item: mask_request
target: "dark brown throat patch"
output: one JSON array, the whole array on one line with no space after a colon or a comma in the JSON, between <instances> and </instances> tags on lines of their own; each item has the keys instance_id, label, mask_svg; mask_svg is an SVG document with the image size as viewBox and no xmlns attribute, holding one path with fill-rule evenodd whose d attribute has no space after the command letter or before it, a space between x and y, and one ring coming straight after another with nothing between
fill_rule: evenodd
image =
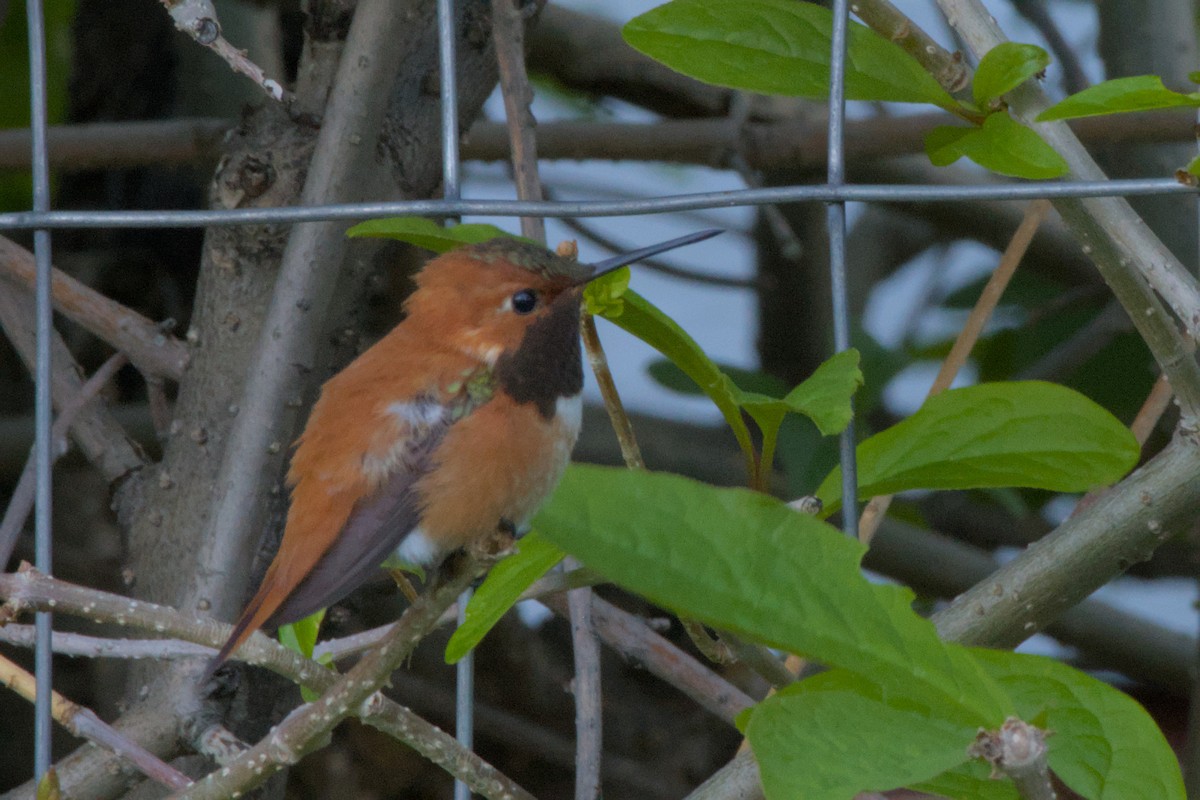
<instances>
[{"instance_id":1,"label":"dark brown throat patch","mask_svg":"<svg viewBox=\"0 0 1200 800\"><path fill-rule=\"evenodd\" d=\"M497 360L495 374L499 387L519 403L533 403L545 419L553 418L557 401L560 397L575 396L582 390L583 378L579 334L580 296L578 290L571 289L564 292L553 301L545 314L533 322L526 331L520 346L513 352L504 354Z\"/></svg>"}]
</instances>

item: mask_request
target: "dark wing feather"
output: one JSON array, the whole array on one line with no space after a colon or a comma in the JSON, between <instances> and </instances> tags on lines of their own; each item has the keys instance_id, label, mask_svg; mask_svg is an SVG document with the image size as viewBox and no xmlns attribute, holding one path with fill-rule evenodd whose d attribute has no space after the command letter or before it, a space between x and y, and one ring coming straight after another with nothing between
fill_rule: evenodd
<instances>
[{"instance_id":1,"label":"dark wing feather","mask_svg":"<svg viewBox=\"0 0 1200 800\"><path fill-rule=\"evenodd\" d=\"M297 621L344 598L371 576L419 522L421 511L415 485L430 469L431 455L443 438L453 418L448 408L435 423L413 431L404 460L404 467L395 471L385 485L356 505L341 532L313 569L272 615L264 626L269 628Z\"/></svg>"}]
</instances>

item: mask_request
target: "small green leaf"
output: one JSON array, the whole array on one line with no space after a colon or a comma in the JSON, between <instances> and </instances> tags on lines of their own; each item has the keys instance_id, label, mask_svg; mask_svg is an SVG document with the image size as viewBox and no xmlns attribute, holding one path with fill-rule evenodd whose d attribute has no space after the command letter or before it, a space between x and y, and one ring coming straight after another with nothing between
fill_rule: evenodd
<instances>
[{"instance_id":1,"label":"small green leaf","mask_svg":"<svg viewBox=\"0 0 1200 800\"><path fill-rule=\"evenodd\" d=\"M1005 42L995 47L985 54L976 70L972 87L974 99L982 107L986 107L992 100L1002 96L1045 69L1050 64L1050 57L1045 50L1035 45L1012 42Z\"/></svg>"},{"instance_id":2,"label":"small green leaf","mask_svg":"<svg viewBox=\"0 0 1200 800\"><path fill-rule=\"evenodd\" d=\"M754 419L762 434L761 460L765 469L772 465L780 428L787 413L795 413L809 418L825 436L837 434L849 424L852 414L851 398L863 381L858 352L850 348L828 359L807 379L781 399L742 390L731 384L736 402Z\"/></svg>"},{"instance_id":3,"label":"small green leaf","mask_svg":"<svg viewBox=\"0 0 1200 800\"><path fill-rule=\"evenodd\" d=\"M631 20L622 30L626 40L632 47L684 74L712 84L761 93L817 98L828 96L832 19L831 11L812 3L789 0L673 0ZM846 69L846 92L848 99L928 103L948 109L958 105L918 62L901 48L857 22L849 23Z\"/></svg>"},{"instance_id":4,"label":"small green leaf","mask_svg":"<svg viewBox=\"0 0 1200 800\"><path fill-rule=\"evenodd\" d=\"M588 313L614 319L620 316L624 308L622 297L628 289L631 271L627 265L586 284L584 291L584 304Z\"/></svg>"},{"instance_id":5,"label":"small green leaf","mask_svg":"<svg viewBox=\"0 0 1200 800\"><path fill-rule=\"evenodd\" d=\"M976 659L1003 687L1015 703L1018 716L1054 733L1047 739L1049 766L1072 790L1085 797L1101 800L1138 800L1152 797L1158 800L1183 800L1185 793L1179 763L1153 718L1134 700L1111 686L1050 658L978 648L971 649Z\"/></svg>"},{"instance_id":6,"label":"small green leaf","mask_svg":"<svg viewBox=\"0 0 1200 800\"><path fill-rule=\"evenodd\" d=\"M432 220L416 217L395 217L369 220L351 227L346 234L351 237L370 237L395 239L438 253L443 253L465 245L478 243L499 237L520 238L493 225L468 223L444 228Z\"/></svg>"},{"instance_id":7,"label":"small green leaf","mask_svg":"<svg viewBox=\"0 0 1200 800\"><path fill-rule=\"evenodd\" d=\"M473 595L467 606L463 623L455 630L446 647L445 658L447 663L456 663L474 648L516 602L522 593L560 561L565 553L533 531L522 538L517 545L517 552L503 559L492 568L485 580Z\"/></svg>"},{"instance_id":8,"label":"small green leaf","mask_svg":"<svg viewBox=\"0 0 1200 800\"><path fill-rule=\"evenodd\" d=\"M947 166L964 156L997 174L1032 179L1047 179L1061 176L1069 170L1065 160L1034 131L1015 121L1004 112L996 112L988 116L981 127L975 128L940 126L929 132L925 139L926 151L932 163L938 166Z\"/></svg>"},{"instance_id":9,"label":"small green leaf","mask_svg":"<svg viewBox=\"0 0 1200 800\"><path fill-rule=\"evenodd\" d=\"M859 367L860 357L856 349L851 348L835 355L820 365L811 376L797 386L784 397L779 399L738 389L735 396L748 413L755 415L769 410L795 413L808 417L825 436L836 435L848 425L852 417L851 397L863 383L863 375Z\"/></svg>"},{"instance_id":10,"label":"small green leaf","mask_svg":"<svg viewBox=\"0 0 1200 800\"><path fill-rule=\"evenodd\" d=\"M1037 121L1050 121L1126 112L1181 107L1200 107L1200 93L1183 94L1166 88L1158 75L1145 75L1120 78L1106 81L1069 96L1044 111L1037 117Z\"/></svg>"},{"instance_id":11,"label":"small green leaf","mask_svg":"<svg viewBox=\"0 0 1200 800\"><path fill-rule=\"evenodd\" d=\"M307 658L312 658L320 627L326 612L324 608L296 622L280 626L277 632L277 638L284 646L297 652ZM313 702L321 696L310 688L301 686L302 698L307 702ZM322 659L322 663L328 663L329 659Z\"/></svg>"},{"instance_id":12,"label":"small green leaf","mask_svg":"<svg viewBox=\"0 0 1200 800\"><path fill-rule=\"evenodd\" d=\"M1200 155L1199 155L1190 160L1185 169L1189 174L1200 177Z\"/></svg>"},{"instance_id":13,"label":"small green leaf","mask_svg":"<svg viewBox=\"0 0 1200 800\"><path fill-rule=\"evenodd\" d=\"M941 642L931 624L911 611L911 590L867 582L859 566L865 547L824 524L763 494L739 489L718 489L679 476L574 464L535 521L543 535L608 578L684 616L792 652L868 676L892 696L963 725L998 724L1008 713L1009 703L961 647Z\"/></svg>"},{"instance_id":14,"label":"small green leaf","mask_svg":"<svg viewBox=\"0 0 1200 800\"><path fill-rule=\"evenodd\" d=\"M754 707L744 730L759 764L766 797L842 800L864 791L883 791L930 779L968 761L966 749L976 735L977 726L954 723L903 703L887 702L882 691L865 678L837 669L792 685Z\"/></svg>"},{"instance_id":15,"label":"small green leaf","mask_svg":"<svg viewBox=\"0 0 1200 800\"><path fill-rule=\"evenodd\" d=\"M1193 71L1188 73L1188 80L1193 83L1200 83L1200 71Z\"/></svg>"},{"instance_id":16,"label":"small green leaf","mask_svg":"<svg viewBox=\"0 0 1200 800\"><path fill-rule=\"evenodd\" d=\"M915 489L959 489L1016 486L1067 492L1084 491L1119 480L1135 465L1141 451L1134 436L1110 413L1082 395L1060 385L1031 381L987 384L951 390L931 398L911 417L861 443L857 449L860 494L863 498ZM840 467L828 475L815 494L824 502L824 515L840 509Z\"/></svg>"}]
</instances>

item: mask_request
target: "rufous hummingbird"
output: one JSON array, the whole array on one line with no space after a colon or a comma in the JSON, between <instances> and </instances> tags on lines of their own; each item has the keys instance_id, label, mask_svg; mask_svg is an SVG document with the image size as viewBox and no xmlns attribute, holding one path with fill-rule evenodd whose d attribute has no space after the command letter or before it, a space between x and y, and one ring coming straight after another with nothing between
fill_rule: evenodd
<instances>
[{"instance_id":1,"label":"rufous hummingbird","mask_svg":"<svg viewBox=\"0 0 1200 800\"><path fill-rule=\"evenodd\" d=\"M415 277L416 289L404 303L405 318L399 325L324 384L293 454L287 478L292 498L281 544L259 587L208 670L210 675L255 629L294 622L345 597L388 559L420 567L433 567L458 548L501 529L520 533L560 480L580 431L583 381L580 341L582 287L597 277L632 262L718 234L709 229L588 265L520 240L502 237L448 252L430 261Z\"/></svg>"}]
</instances>

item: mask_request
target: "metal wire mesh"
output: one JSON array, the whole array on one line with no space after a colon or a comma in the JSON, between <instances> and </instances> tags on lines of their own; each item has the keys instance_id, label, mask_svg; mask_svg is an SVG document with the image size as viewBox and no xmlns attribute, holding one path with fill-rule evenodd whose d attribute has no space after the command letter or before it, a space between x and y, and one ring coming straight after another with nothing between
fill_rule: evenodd
<instances>
[{"instance_id":1,"label":"metal wire mesh","mask_svg":"<svg viewBox=\"0 0 1200 800\"><path fill-rule=\"evenodd\" d=\"M258 223L295 223L397 215L454 216L466 215L580 217L648 215L712 208L808 202L827 202L836 349L849 348L849 320L845 270L846 202L948 202L1193 193L1192 189L1169 178L975 186L903 185L845 185L843 151L845 49L848 1L835 0L829 119L828 176L826 184L673 195L616 201L569 202L460 199L458 143L454 134L458 129L454 61L453 0L439 0L439 34L442 56L444 199L257 209L176 211L52 211L50 206L46 103L46 67L42 0L27 0L31 83L33 201L29 211L0 214L0 230L33 230L37 271L36 460L37 472L36 555L38 569L51 573L50 393L51 275L50 230L79 228L196 227ZM50 689L51 683L50 614L37 614L36 674L37 678L35 774L40 778L50 766ZM856 527L853 429L842 437L844 524L849 533ZM459 733L470 746L470 720L460 716ZM455 797L467 796L462 785Z\"/></svg>"}]
</instances>

